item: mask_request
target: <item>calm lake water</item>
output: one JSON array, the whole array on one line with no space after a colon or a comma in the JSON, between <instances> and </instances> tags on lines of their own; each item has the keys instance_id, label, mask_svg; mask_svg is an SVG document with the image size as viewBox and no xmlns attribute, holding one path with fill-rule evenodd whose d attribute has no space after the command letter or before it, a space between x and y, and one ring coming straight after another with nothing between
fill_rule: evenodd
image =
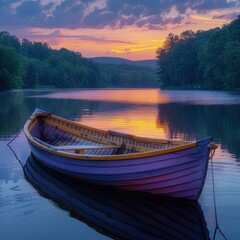
<instances>
[{"instance_id":1,"label":"calm lake water","mask_svg":"<svg viewBox=\"0 0 240 240\"><path fill-rule=\"evenodd\" d=\"M0 240L57 239L167 239L164 234L170 232L173 239L213 239L216 224L215 221L211 171L210 165L203 192L199 200L199 205L193 206L177 201L165 201L161 199L147 199L120 193L109 193L83 185L79 188L74 184L64 180L59 176L47 171L36 164L30 155L30 151L22 131L11 145L20 160L17 160L6 144L10 141L23 126L29 115L38 107L57 115L98 128L126 132L137 135L158 138L171 138L192 140L212 136L217 144L218 148L214 157L214 172L218 222L221 230L228 239L240 239L240 100L240 95L236 93L208 91L164 91L156 89L123 89L103 90L66 90L16 91L0 93ZM195 231L200 230L205 233L198 238ZM224 239L218 231L215 239Z\"/></svg>"}]
</instances>

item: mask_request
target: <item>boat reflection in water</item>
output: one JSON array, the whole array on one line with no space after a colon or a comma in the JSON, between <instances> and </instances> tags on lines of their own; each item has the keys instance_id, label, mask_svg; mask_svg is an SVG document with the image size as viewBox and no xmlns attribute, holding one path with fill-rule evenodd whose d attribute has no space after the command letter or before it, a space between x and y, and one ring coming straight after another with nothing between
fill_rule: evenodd
<instances>
[{"instance_id":1,"label":"boat reflection in water","mask_svg":"<svg viewBox=\"0 0 240 240\"><path fill-rule=\"evenodd\" d=\"M44 167L31 154L24 168L25 177L42 196L49 199L61 208L69 212L71 216L87 224L99 232L114 239L145 239L149 240L154 239L184 239L182 240L191 239L195 240L202 239L210 239L209 234L202 210L198 202L168 198L164 198L157 196L152 196L126 192L111 189L104 187L94 186L68 178Z\"/></svg>"}]
</instances>

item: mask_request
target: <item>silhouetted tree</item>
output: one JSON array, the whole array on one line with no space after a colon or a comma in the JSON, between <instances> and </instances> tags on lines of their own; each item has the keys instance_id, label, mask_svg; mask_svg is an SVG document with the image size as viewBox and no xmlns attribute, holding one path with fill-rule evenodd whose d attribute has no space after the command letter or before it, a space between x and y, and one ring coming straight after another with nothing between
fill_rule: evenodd
<instances>
[{"instance_id":1,"label":"silhouetted tree","mask_svg":"<svg viewBox=\"0 0 240 240\"><path fill-rule=\"evenodd\" d=\"M163 87L185 87L198 88L221 89L240 89L240 83L239 71L240 67L239 53L240 35L240 17L239 17L228 25L223 26L222 29L218 28L205 31L199 31L195 33L193 31L189 30L182 33L178 36L170 33L166 39L162 48L157 49L158 67L158 79L162 84Z\"/></svg>"},{"instance_id":2,"label":"silhouetted tree","mask_svg":"<svg viewBox=\"0 0 240 240\"><path fill-rule=\"evenodd\" d=\"M23 71L23 67L21 62L21 58L16 52L14 48L7 47L2 45L0 45L0 90L6 90L16 88L21 88L23 84L22 79Z\"/></svg>"}]
</instances>

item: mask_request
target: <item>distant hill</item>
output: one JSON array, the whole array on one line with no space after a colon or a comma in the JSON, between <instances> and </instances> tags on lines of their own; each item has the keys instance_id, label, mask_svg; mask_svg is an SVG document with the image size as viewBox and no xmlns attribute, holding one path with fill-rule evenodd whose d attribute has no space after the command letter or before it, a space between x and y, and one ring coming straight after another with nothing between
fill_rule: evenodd
<instances>
[{"instance_id":1,"label":"distant hill","mask_svg":"<svg viewBox=\"0 0 240 240\"><path fill-rule=\"evenodd\" d=\"M96 58L92 58L95 62L99 63L108 64L116 64L116 65L120 64L124 64L140 66L144 66L149 67L155 70L157 66L157 61L153 59L147 60L134 61L122 58L108 57L94 57Z\"/></svg>"}]
</instances>

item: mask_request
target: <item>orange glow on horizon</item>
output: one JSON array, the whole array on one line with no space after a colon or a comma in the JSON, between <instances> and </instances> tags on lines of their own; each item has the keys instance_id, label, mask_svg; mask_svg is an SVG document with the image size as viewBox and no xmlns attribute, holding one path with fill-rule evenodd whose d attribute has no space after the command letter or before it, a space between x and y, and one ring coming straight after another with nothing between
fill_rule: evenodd
<instances>
[{"instance_id":1,"label":"orange glow on horizon","mask_svg":"<svg viewBox=\"0 0 240 240\"><path fill-rule=\"evenodd\" d=\"M137 52L141 52L149 50L153 50L154 49L155 51L157 46L141 46L143 47L139 46L134 47L130 46L132 47L120 47L117 49L111 49L111 53L128 53ZM161 45L162 47L162 44Z\"/></svg>"},{"instance_id":2,"label":"orange glow on horizon","mask_svg":"<svg viewBox=\"0 0 240 240\"><path fill-rule=\"evenodd\" d=\"M32 29L32 32L41 32L42 34L38 41L48 42L52 48L56 49L65 48L69 49L74 51L81 52L84 57L95 57L99 56L120 57L134 60L147 59L156 59L156 50L161 47L165 39L159 39L159 32L152 30L143 30L132 27L133 28L115 29L116 30L108 29L84 29L84 31L78 30L60 29L56 30L48 29ZM164 36L168 33L166 32Z\"/></svg>"}]
</instances>

